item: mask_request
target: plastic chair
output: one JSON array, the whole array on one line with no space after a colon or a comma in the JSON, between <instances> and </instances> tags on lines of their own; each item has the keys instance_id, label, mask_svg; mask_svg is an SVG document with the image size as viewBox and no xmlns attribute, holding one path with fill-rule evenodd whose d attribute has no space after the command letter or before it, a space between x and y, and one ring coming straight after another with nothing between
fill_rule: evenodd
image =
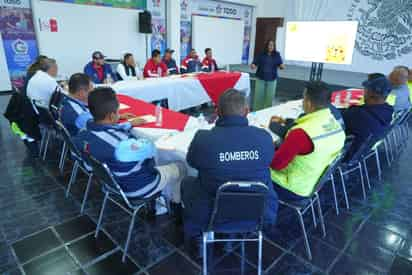
<instances>
[{"instance_id":1,"label":"plastic chair","mask_svg":"<svg viewBox=\"0 0 412 275\"><path fill-rule=\"evenodd\" d=\"M241 242L242 246L242 259L244 259L244 250L245 252L244 242L258 242L258 274L262 274L262 243L263 239L262 234L263 223L265 204L265 200L268 193L268 187L262 183L256 182L229 182L220 186L217 192L213 210L207 230L203 234L203 275L208 274L207 247L208 244L218 242ZM257 238L215 238L215 233L236 234L240 234L244 235L253 233L257 234ZM238 208L246 205L240 210Z\"/></svg>"},{"instance_id":2,"label":"plastic chair","mask_svg":"<svg viewBox=\"0 0 412 275\"><path fill-rule=\"evenodd\" d=\"M129 198L125 195L123 191L116 181L112 173L106 164L100 162L90 155L88 161L93 169L93 174L103 186L102 189L105 195L103 200L101 209L97 225L95 234L95 238L97 238L100 230L107 201L108 199L123 209L127 213L132 216L128 231L127 237L122 257L122 261L125 262L130 241L135 221L136 216L138 211L161 196L161 192L159 192L150 197L146 198Z\"/></svg>"},{"instance_id":3,"label":"plastic chair","mask_svg":"<svg viewBox=\"0 0 412 275\"><path fill-rule=\"evenodd\" d=\"M304 241L307 254L309 260L312 260L312 254L309 242L305 224L303 218L303 216L310 208L312 213L312 217L315 228L317 227L317 224L314 206L316 202L322 230L323 237L327 236L326 235L326 229L324 221L323 214L320 202L319 192L323 187L332 177L333 180L333 173L337 166L342 156L338 156L325 170L320 178L313 191L311 195L307 197L307 199L296 201L284 201L279 199L279 203L296 211L303 233L304 237Z\"/></svg>"}]
</instances>

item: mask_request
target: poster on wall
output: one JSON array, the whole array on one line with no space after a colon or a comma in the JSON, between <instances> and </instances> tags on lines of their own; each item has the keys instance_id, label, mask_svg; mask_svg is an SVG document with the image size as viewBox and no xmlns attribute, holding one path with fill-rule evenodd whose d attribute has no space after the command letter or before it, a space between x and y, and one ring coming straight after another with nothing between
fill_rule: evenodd
<instances>
[{"instance_id":1,"label":"poster on wall","mask_svg":"<svg viewBox=\"0 0 412 275\"><path fill-rule=\"evenodd\" d=\"M38 55L38 50L32 17L32 13L29 0L20 1L0 1L0 30L2 33L2 41L5 53L8 68L12 84L17 87L22 87L24 83L24 79L27 67L32 63Z\"/></svg>"},{"instance_id":2,"label":"poster on wall","mask_svg":"<svg viewBox=\"0 0 412 275\"><path fill-rule=\"evenodd\" d=\"M147 9L151 12L152 16L152 33L150 41L150 47L151 51L155 49L159 49L163 55L167 47L167 40L166 17L166 0L147 0Z\"/></svg>"},{"instance_id":3,"label":"poster on wall","mask_svg":"<svg viewBox=\"0 0 412 275\"><path fill-rule=\"evenodd\" d=\"M244 21L245 25L243 47L242 63L247 64L249 60L249 54L251 35L253 16L253 7L245 5L232 4L213 0L180 0L181 12L181 55L182 59L187 56L192 46L191 32L192 18L193 15L197 15L215 17L223 18L240 19ZM199 52L203 51L203 49L195 49Z\"/></svg>"},{"instance_id":4,"label":"poster on wall","mask_svg":"<svg viewBox=\"0 0 412 275\"><path fill-rule=\"evenodd\" d=\"M137 9L141 10L146 9L146 0L42 0L45 1L50 1L67 3L80 4L86 5L101 6L118 8L133 9Z\"/></svg>"}]
</instances>

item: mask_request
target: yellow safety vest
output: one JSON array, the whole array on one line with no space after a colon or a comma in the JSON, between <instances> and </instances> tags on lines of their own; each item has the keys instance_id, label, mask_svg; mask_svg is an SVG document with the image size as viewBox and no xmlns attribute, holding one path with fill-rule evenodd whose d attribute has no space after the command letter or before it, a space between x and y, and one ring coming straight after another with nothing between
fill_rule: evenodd
<instances>
[{"instance_id":1,"label":"yellow safety vest","mask_svg":"<svg viewBox=\"0 0 412 275\"><path fill-rule=\"evenodd\" d=\"M343 148L345 139L345 134L341 126L332 114L330 110L327 108L306 115L296 120L296 124L291 130L299 128L304 130L310 137L314 145L314 151L307 155L302 155L296 156L294 160L284 169L279 171L271 169L271 177L273 181L288 190L298 195L306 197L311 195L318 181L327 167L337 156Z\"/></svg>"}]
</instances>

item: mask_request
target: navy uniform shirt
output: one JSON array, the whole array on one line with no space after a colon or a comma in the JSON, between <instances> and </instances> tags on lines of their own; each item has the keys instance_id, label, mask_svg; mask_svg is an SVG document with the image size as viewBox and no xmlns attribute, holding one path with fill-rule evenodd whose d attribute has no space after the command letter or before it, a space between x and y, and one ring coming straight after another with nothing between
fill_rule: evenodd
<instances>
[{"instance_id":1,"label":"navy uniform shirt","mask_svg":"<svg viewBox=\"0 0 412 275\"><path fill-rule=\"evenodd\" d=\"M68 96L64 96L61 112L61 120L63 124L69 132L71 136L77 135L79 131L86 128L87 122L93 119L88 107L84 102Z\"/></svg>"},{"instance_id":2,"label":"navy uniform shirt","mask_svg":"<svg viewBox=\"0 0 412 275\"><path fill-rule=\"evenodd\" d=\"M269 188L270 192L267 203L266 219L269 223L273 223L276 217L277 203L277 197L273 189L269 167L274 155L274 146L272 138L265 130L250 126L249 127L247 118L239 116L228 116L223 118L219 118L214 128L210 130L199 130L196 134L189 148L187 159L189 165L197 169L199 173L199 178L202 186L210 195L211 199L213 199L219 186L229 181L257 181L266 184Z\"/></svg>"},{"instance_id":3,"label":"navy uniform shirt","mask_svg":"<svg viewBox=\"0 0 412 275\"><path fill-rule=\"evenodd\" d=\"M277 79L278 77L278 68L283 62L279 52L275 50L274 54L270 55L263 53L254 58L253 64L257 65L256 77L262 80L267 81L273 81Z\"/></svg>"},{"instance_id":4,"label":"navy uniform shirt","mask_svg":"<svg viewBox=\"0 0 412 275\"><path fill-rule=\"evenodd\" d=\"M160 178L158 172L155 168L154 151L155 153L154 145L149 141L145 140L144 145L138 148L135 155L139 157L137 161L122 161L116 156L116 152L121 142L129 140L134 138L125 128L119 125L100 125L90 121L87 126L87 130L82 131L73 139L76 146L81 152L88 153L101 162L107 164L109 168L113 173L119 185L128 197L145 197L151 194L158 186Z\"/></svg>"}]
</instances>

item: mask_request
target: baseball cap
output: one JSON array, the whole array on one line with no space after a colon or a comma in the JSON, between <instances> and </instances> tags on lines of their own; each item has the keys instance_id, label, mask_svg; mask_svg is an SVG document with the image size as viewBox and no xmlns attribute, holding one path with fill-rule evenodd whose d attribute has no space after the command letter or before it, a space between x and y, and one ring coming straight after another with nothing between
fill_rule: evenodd
<instances>
[{"instance_id":1,"label":"baseball cap","mask_svg":"<svg viewBox=\"0 0 412 275\"><path fill-rule=\"evenodd\" d=\"M143 139L136 139L132 138L134 139L129 139L121 141L116 148L115 152L115 156L118 161L125 162L133 162L140 161L151 158L155 156L155 148L149 140Z\"/></svg>"},{"instance_id":2,"label":"baseball cap","mask_svg":"<svg viewBox=\"0 0 412 275\"><path fill-rule=\"evenodd\" d=\"M379 77L374 79L368 80L363 82L362 85L365 89L369 90L379 95L384 96L388 96L392 90L392 86L389 80L385 77Z\"/></svg>"},{"instance_id":3,"label":"baseball cap","mask_svg":"<svg viewBox=\"0 0 412 275\"><path fill-rule=\"evenodd\" d=\"M175 52L173 49L169 48L168 48L164 51L167 53L171 53L171 54Z\"/></svg>"},{"instance_id":4,"label":"baseball cap","mask_svg":"<svg viewBox=\"0 0 412 275\"><path fill-rule=\"evenodd\" d=\"M95 51L94 53L93 51L92 58L95 59L102 59L106 57L102 54L102 52L100 51Z\"/></svg>"}]
</instances>

